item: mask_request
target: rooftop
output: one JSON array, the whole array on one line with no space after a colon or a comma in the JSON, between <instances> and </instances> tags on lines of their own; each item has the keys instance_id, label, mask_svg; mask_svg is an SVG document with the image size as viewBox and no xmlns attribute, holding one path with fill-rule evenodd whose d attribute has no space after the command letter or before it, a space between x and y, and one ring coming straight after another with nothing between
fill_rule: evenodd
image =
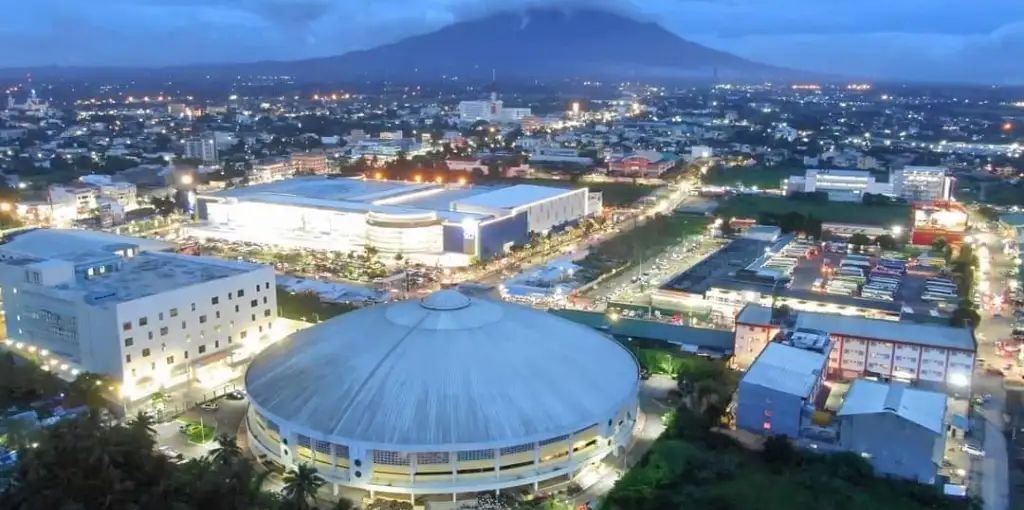
<instances>
[{"instance_id":1,"label":"rooftop","mask_svg":"<svg viewBox=\"0 0 1024 510\"><path fill-rule=\"evenodd\" d=\"M800 311L795 313L796 318L795 327L825 331L830 334L904 343L974 351L977 347L972 329L932 323L922 323L905 320L895 321L836 314ZM753 325L769 325L771 317L771 310L763 305L747 304L737 316L736 322Z\"/></svg>"},{"instance_id":2,"label":"rooftop","mask_svg":"<svg viewBox=\"0 0 1024 510\"><path fill-rule=\"evenodd\" d=\"M524 184L518 184L468 197L455 202L454 206L465 205L504 209L510 209L568 194L577 191L571 189Z\"/></svg>"},{"instance_id":3,"label":"rooftop","mask_svg":"<svg viewBox=\"0 0 1024 510\"><path fill-rule=\"evenodd\" d=\"M197 257L166 253L145 252L131 258L125 259L120 269L87 279L79 279L67 288L84 291L86 300L92 303L116 303L129 301L197 284L241 274L266 267L254 264L230 261L207 257Z\"/></svg>"},{"instance_id":4,"label":"rooftop","mask_svg":"<svg viewBox=\"0 0 1024 510\"><path fill-rule=\"evenodd\" d=\"M640 368L630 353L617 342L589 328L525 306L467 296L453 290L442 290L421 300L410 300L367 307L345 314L296 333L261 352L250 365L244 378L253 406L273 420L291 422L300 432L340 442L358 440L372 447L400 447L408 451L450 451L441 449L485 448L548 439L602 422L636 399Z\"/></svg>"},{"instance_id":5,"label":"rooftop","mask_svg":"<svg viewBox=\"0 0 1024 510\"><path fill-rule=\"evenodd\" d=\"M892 413L938 434L944 433L944 420L947 405L946 396L941 393L913 388L901 383L888 384L858 378L852 385L838 413L839 416L884 413Z\"/></svg>"},{"instance_id":6,"label":"rooftop","mask_svg":"<svg viewBox=\"0 0 1024 510\"><path fill-rule=\"evenodd\" d=\"M773 342L768 344L750 367L742 379L742 383L756 385L804 398L808 398L821 377L828 357L821 353Z\"/></svg>"},{"instance_id":7,"label":"rooftop","mask_svg":"<svg viewBox=\"0 0 1024 510\"><path fill-rule=\"evenodd\" d=\"M638 339L661 341L677 345L686 350L705 350L722 353L732 351L734 347L733 333L728 331L698 328L656 321L621 317L613 322L607 315L596 312L568 309L550 310L553 314L609 333L617 337L628 337Z\"/></svg>"},{"instance_id":8,"label":"rooftop","mask_svg":"<svg viewBox=\"0 0 1024 510\"><path fill-rule=\"evenodd\" d=\"M87 252L104 252L108 254L131 245L138 246L140 251L164 251L174 248L173 244L157 240L124 236L99 231L68 229L36 229L12 235L6 243L0 244L0 255L9 258L36 258L41 259L54 258L72 261Z\"/></svg>"}]
</instances>

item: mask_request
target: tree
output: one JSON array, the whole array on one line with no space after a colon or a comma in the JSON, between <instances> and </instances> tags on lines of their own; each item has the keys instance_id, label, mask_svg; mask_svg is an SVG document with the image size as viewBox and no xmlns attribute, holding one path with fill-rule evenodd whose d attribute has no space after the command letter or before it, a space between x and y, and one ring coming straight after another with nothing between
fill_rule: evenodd
<instances>
[{"instance_id":1,"label":"tree","mask_svg":"<svg viewBox=\"0 0 1024 510\"><path fill-rule=\"evenodd\" d=\"M333 510L355 510L356 508L355 504L350 500L341 496L334 504L331 508Z\"/></svg>"},{"instance_id":2,"label":"tree","mask_svg":"<svg viewBox=\"0 0 1024 510\"><path fill-rule=\"evenodd\" d=\"M283 478L284 484L282 491L290 508L297 510L308 510L312 508L309 502L312 498L315 503L317 490L326 483L324 479L320 477L315 467L307 463L302 463L287 472Z\"/></svg>"},{"instance_id":3,"label":"tree","mask_svg":"<svg viewBox=\"0 0 1024 510\"><path fill-rule=\"evenodd\" d=\"M238 445L235 437L222 432L217 436L215 440L218 446L209 452L214 462L224 466L232 465L239 461L242 457L242 450Z\"/></svg>"},{"instance_id":4,"label":"tree","mask_svg":"<svg viewBox=\"0 0 1024 510\"><path fill-rule=\"evenodd\" d=\"M156 431L154 427L155 421L149 414L139 411L137 415L133 418L129 424L130 430L141 437L147 436L151 437L155 435Z\"/></svg>"},{"instance_id":5,"label":"tree","mask_svg":"<svg viewBox=\"0 0 1024 510\"><path fill-rule=\"evenodd\" d=\"M866 246L872 244L870 238L864 234L860 233L854 233L849 239L850 244L861 246Z\"/></svg>"},{"instance_id":6,"label":"tree","mask_svg":"<svg viewBox=\"0 0 1024 510\"><path fill-rule=\"evenodd\" d=\"M896 239L891 235L887 234L883 234L876 237L875 242L881 249L886 250L894 250L898 249L898 245Z\"/></svg>"},{"instance_id":7,"label":"tree","mask_svg":"<svg viewBox=\"0 0 1024 510\"><path fill-rule=\"evenodd\" d=\"M150 203L158 214L164 217L167 217L175 213L179 209L173 199L168 197L155 196L151 198Z\"/></svg>"},{"instance_id":8,"label":"tree","mask_svg":"<svg viewBox=\"0 0 1024 510\"><path fill-rule=\"evenodd\" d=\"M961 303L952 313L950 319L950 325L958 327L966 326L969 324L975 326L979 325L981 321L981 317L970 300L965 299Z\"/></svg>"},{"instance_id":9,"label":"tree","mask_svg":"<svg viewBox=\"0 0 1024 510\"><path fill-rule=\"evenodd\" d=\"M774 435L766 439L763 447L762 456L768 463L782 466L791 464L797 459L798 454L789 439L781 435Z\"/></svg>"}]
</instances>

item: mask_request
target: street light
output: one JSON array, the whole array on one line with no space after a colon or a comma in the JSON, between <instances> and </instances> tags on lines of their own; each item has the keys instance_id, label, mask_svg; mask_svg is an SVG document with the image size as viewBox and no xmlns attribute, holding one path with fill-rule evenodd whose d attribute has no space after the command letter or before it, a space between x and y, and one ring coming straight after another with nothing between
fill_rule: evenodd
<instances>
[{"instance_id":1,"label":"street light","mask_svg":"<svg viewBox=\"0 0 1024 510\"><path fill-rule=\"evenodd\" d=\"M194 183L194 179L192 175L190 174L183 174L180 178L180 182L182 185L189 186L193 184Z\"/></svg>"}]
</instances>

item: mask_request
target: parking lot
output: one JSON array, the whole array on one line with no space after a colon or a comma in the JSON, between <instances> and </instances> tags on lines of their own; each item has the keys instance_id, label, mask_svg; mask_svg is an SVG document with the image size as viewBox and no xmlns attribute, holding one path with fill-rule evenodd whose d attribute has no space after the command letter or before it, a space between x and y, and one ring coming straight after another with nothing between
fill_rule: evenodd
<instances>
[{"instance_id":1,"label":"parking lot","mask_svg":"<svg viewBox=\"0 0 1024 510\"><path fill-rule=\"evenodd\" d=\"M194 458L207 454L210 449L217 446L214 438L221 433L235 436L241 423L244 418L248 402L246 398L235 400L222 397L212 402L217 407L205 409L198 406L190 409L177 419L155 425L157 444L170 454L179 453L185 458ZM212 437L207 438L205 443L193 441L183 428L189 424L199 424L208 430L212 430Z\"/></svg>"}]
</instances>

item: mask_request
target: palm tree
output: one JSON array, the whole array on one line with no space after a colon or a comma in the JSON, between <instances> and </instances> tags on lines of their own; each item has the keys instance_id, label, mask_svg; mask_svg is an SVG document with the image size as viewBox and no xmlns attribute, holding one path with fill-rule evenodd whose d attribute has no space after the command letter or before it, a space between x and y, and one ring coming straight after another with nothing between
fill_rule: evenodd
<instances>
[{"instance_id":1,"label":"palm tree","mask_svg":"<svg viewBox=\"0 0 1024 510\"><path fill-rule=\"evenodd\" d=\"M327 482L319 476L316 468L306 463L302 463L295 468L289 470L283 478L284 484L282 491L286 498L290 508L297 510L307 510L311 508L308 500L312 499L315 503L317 490Z\"/></svg>"},{"instance_id":2,"label":"palm tree","mask_svg":"<svg viewBox=\"0 0 1024 510\"><path fill-rule=\"evenodd\" d=\"M135 417L131 420L129 424L132 431L137 433L152 436L156 434L156 431L154 427L155 421L152 416L140 410Z\"/></svg>"},{"instance_id":3,"label":"palm tree","mask_svg":"<svg viewBox=\"0 0 1024 510\"><path fill-rule=\"evenodd\" d=\"M219 447L213 449L210 453L213 460L218 464L227 466L235 463L242 455L242 450L238 445L235 437L222 432L215 440Z\"/></svg>"}]
</instances>

